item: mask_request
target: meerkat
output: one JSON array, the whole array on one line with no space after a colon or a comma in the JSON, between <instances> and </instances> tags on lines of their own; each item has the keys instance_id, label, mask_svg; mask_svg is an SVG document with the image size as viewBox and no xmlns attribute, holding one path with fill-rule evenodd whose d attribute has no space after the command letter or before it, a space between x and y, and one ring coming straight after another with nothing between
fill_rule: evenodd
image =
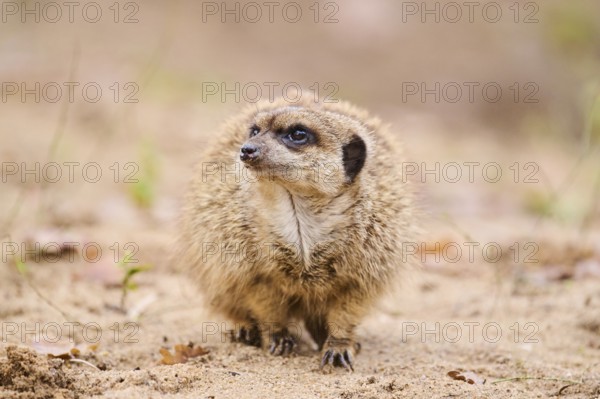
<instances>
[{"instance_id":1,"label":"meerkat","mask_svg":"<svg viewBox=\"0 0 600 399\"><path fill-rule=\"evenodd\" d=\"M210 306L233 321L238 328L234 336L237 341L269 349L272 354L288 355L295 345L297 336L289 327L292 322L301 321L323 354L319 365L341 366L353 371L355 353L360 347L355 341L354 329L402 269L402 243L410 238L413 225L410 191L402 175L400 148L391 132L367 112L345 102L333 103L302 101L292 104L281 99L252 105L213 134L218 140L205 154L195 172L182 215L182 260L203 290Z\"/></svg>"}]
</instances>

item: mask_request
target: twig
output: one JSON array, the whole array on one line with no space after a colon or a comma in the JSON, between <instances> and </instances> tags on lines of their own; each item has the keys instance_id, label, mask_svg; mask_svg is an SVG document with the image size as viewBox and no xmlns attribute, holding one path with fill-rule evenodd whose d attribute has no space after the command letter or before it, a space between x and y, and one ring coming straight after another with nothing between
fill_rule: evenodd
<instances>
[{"instance_id":1,"label":"twig","mask_svg":"<svg viewBox=\"0 0 600 399\"><path fill-rule=\"evenodd\" d=\"M566 385L560 388L560 389L557 394L557 396L561 396L566 389L574 385L577 385L575 384L569 384L567 385Z\"/></svg>"},{"instance_id":2,"label":"twig","mask_svg":"<svg viewBox=\"0 0 600 399\"><path fill-rule=\"evenodd\" d=\"M44 295L43 295L31 281L29 277L25 276L23 276L29 287L35 292L37 296L41 299L48 305L61 314L63 318L67 321L71 321L70 320L67 314L58 307L52 302Z\"/></svg>"},{"instance_id":3,"label":"twig","mask_svg":"<svg viewBox=\"0 0 600 399\"><path fill-rule=\"evenodd\" d=\"M469 233L464 230L456 223L455 219L450 216L446 211L442 215L443 221L447 223L449 225L462 236L462 238L466 239L468 241L475 241Z\"/></svg>"},{"instance_id":4,"label":"twig","mask_svg":"<svg viewBox=\"0 0 600 399\"><path fill-rule=\"evenodd\" d=\"M23 204L24 204L25 194L25 189L22 187L16 198L14 203L11 207L7 217L3 225L2 230L7 232L11 230L13 224L17 218L18 214L19 214ZM5 233L8 235L10 233Z\"/></svg>"},{"instance_id":5,"label":"twig","mask_svg":"<svg viewBox=\"0 0 600 399\"><path fill-rule=\"evenodd\" d=\"M30 278L22 273L20 273L23 277L27 284L35 293L40 299L53 309L60 313L63 318L68 322L73 323L73 321L69 318L67 314L57 306L49 299L31 282ZM73 331L72 337L75 343L81 343L77 334ZM74 322L77 324L82 324L78 322Z\"/></svg>"},{"instance_id":6,"label":"twig","mask_svg":"<svg viewBox=\"0 0 600 399\"><path fill-rule=\"evenodd\" d=\"M560 198L573 182L579 170L581 165L592 153L594 149L591 142L592 133L593 119L596 107L600 106L600 90L594 98L591 105L582 134L582 147L579 155L575 163L566 176L559 184L557 189L553 189L547 176L542 169L540 169L541 175L544 177L546 185L550 188L550 197L547 202L551 205L549 217L555 216L552 209L558 202ZM542 220L543 216L539 215L535 222L533 228L537 229ZM593 206L591 212L593 212L595 208ZM594 197L596 194L594 191Z\"/></svg>"},{"instance_id":7,"label":"twig","mask_svg":"<svg viewBox=\"0 0 600 399\"><path fill-rule=\"evenodd\" d=\"M87 361L80 359L74 358L72 358L67 361L71 362L84 364L97 370L97 371L101 371L98 367Z\"/></svg>"},{"instance_id":8,"label":"twig","mask_svg":"<svg viewBox=\"0 0 600 399\"><path fill-rule=\"evenodd\" d=\"M497 384L503 382L511 381L530 380L543 380L548 381L563 382L571 384L580 384L583 382L557 378L537 377L533 377L525 376L523 377L514 377L502 379L491 382L491 384Z\"/></svg>"},{"instance_id":9,"label":"twig","mask_svg":"<svg viewBox=\"0 0 600 399\"><path fill-rule=\"evenodd\" d=\"M56 126L53 134L51 143L48 149L46 162L51 162L55 157L58 146L64 134L68 118L71 103L68 99L62 103L62 104ZM76 78L80 55L80 46L78 42L75 42L74 44L68 78L68 82L74 82ZM40 187L40 197L38 209L37 218L41 218L41 216L48 208L46 205L44 193L45 193L48 185L47 179L42 179Z\"/></svg>"},{"instance_id":10,"label":"twig","mask_svg":"<svg viewBox=\"0 0 600 399\"><path fill-rule=\"evenodd\" d=\"M68 117L71 102L67 100L68 101L63 102L59 117L53 136L51 144L49 148L47 157L49 162L53 160L60 141L64 133ZM79 42L75 42L74 45L68 79L71 83L76 79L80 55L80 46Z\"/></svg>"},{"instance_id":11,"label":"twig","mask_svg":"<svg viewBox=\"0 0 600 399\"><path fill-rule=\"evenodd\" d=\"M64 311L57 306L40 291L33 283L28 275L26 270L21 270L18 266L18 259L17 261L17 271L23 278L27 284L34 292L40 299L53 309L59 313L60 313L63 318L68 322L73 322ZM76 334L74 331L72 337L76 343L80 343ZM11 235L9 233L7 236L10 241ZM81 323L76 322L80 325Z\"/></svg>"},{"instance_id":12,"label":"twig","mask_svg":"<svg viewBox=\"0 0 600 399\"><path fill-rule=\"evenodd\" d=\"M588 231L591 226L592 221L597 211L598 207L598 200L600 197L600 171L596 178L593 188L592 187L591 201L590 205L588 209L585 213L580 226L580 232Z\"/></svg>"},{"instance_id":13,"label":"twig","mask_svg":"<svg viewBox=\"0 0 600 399\"><path fill-rule=\"evenodd\" d=\"M596 83L597 94L593 97L589 112L588 117L585 122L583 133L583 138L582 142L584 149L589 149L592 145L592 131L594 123L593 124L596 108L600 108L600 87Z\"/></svg>"},{"instance_id":14,"label":"twig","mask_svg":"<svg viewBox=\"0 0 600 399\"><path fill-rule=\"evenodd\" d=\"M174 32L176 24L176 18L179 6L174 3L169 13L165 18L164 30L163 30L156 46L150 56L147 62L139 73L135 81L140 83L138 86L139 92L143 92L148 86L153 79L161 64L164 60L164 56L170 49L174 41ZM101 154L105 154L106 143L112 139L116 129L113 127L127 124L130 117L135 107L124 107L122 112L114 116L114 121L108 125L114 128L107 130L106 134L99 136L99 139L94 146L90 146L89 159L97 159ZM121 121L116 121L118 116Z\"/></svg>"}]
</instances>

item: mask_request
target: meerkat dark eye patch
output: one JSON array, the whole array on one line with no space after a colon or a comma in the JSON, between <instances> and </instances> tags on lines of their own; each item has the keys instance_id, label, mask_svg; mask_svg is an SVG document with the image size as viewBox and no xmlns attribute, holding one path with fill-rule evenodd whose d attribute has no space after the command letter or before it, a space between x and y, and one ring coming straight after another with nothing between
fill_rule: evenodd
<instances>
[{"instance_id":1,"label":"meerkat dark eye patch","mask_svg":"<svg viewBox=\"0 0 600 399\"><path fill-rule=\"evenodd\" d=\"M366 159L366 144L358 135L354 135L349 143L343 146L343 163L347 178L350 183L352 183L363 167Z\"/></svg>"},{"instance_id":2,"label":"meerkat dark eye patch","mask_svg":"<svg viewBox=\"0 0 600 399\"><path fill-rule=\"evenodd\" d=\"M259 127L255 124L256 125L252 125L249 130L249 137L253 137L260 133L260 127Z\"/></svg>"},{"instance_id":3,"label":"meerkat dark eye patch","mask_svg":"<svg viewBox=\"0 0 600 399\"><path fill-rule=\"evenodd\" d=\"M297 124L298 125L293 125L283 130L278 133L281 137L281 139L285 145L289 148L293 149L297 149L303 146L308 144L312 144L316 143L316 137L312 130L309 129L303 125Z\"/></svg>"}]
</instances>

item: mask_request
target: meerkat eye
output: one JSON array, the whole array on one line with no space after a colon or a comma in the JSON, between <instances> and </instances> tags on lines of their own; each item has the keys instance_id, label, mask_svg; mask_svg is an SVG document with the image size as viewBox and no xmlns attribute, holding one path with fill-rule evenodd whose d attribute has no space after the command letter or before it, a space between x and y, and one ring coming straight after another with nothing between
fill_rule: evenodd
<instances>
[{"instance_id":1,"label":"meerkat eye","mask_svg":"<svg viewBox=\"0 0 600 399\"><path fill-rule=\"evenodd\" d=\"M250 132L249 136L252 137L256 136L260 131L260 128L258 126L254 125L250 128Z\"/></svg>"},{"instance_id":2,"label":"meerkat eye","mask_svg":"<svg viewBox=\"0 0 600 399\"><path fill-rule=\"evenodd\" d=\"M300 129L296 129L294 130L287 135L288 139L297 144L303 144L307 142L308 140L308 135L306 131Z\"/></svg>"},{"instance_id":3,"label":"meerkat eye","mask_svg":"<svg viewBox=\"0 0 600 399\"><path fill-rule=\"evenodd\" d=\"M306 132L303 130L295 130L289 134L289 138L293 141L298 142L302 142L306 141L308 136Z\"/></svg>"},{"instance_id":4,"label":"meerkat eye","mask_svg":"<svg viewBox=\"0 0 600 399\"><path fill-rule=\"evenodd\" d=\"M314 132L310 129L301 124L296 124L284 129L279 129L277 133L284 144L289 148L293 150L311 144L316 144L317 138Z\"/></svg>"}]
</instances>

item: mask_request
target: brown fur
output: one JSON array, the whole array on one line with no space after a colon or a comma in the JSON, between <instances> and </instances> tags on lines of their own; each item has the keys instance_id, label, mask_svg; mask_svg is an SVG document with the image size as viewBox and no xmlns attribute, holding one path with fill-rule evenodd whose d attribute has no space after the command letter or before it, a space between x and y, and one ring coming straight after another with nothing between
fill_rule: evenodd
<instances>
[{"instance_id":1,"label":"brown fur","mask_svg":"<svg viewBox=\"0 0 600 399\"><path fill-rule=\"evenodd\" d=\"M197 279L212 307L239 324L238 339L250 344L270 343L272 352L287 353L293 345L293 338L285 326L300 319L324 353L323 362L352 368L355 327L390 284L401 268L401 244L411 237L413 217L409 191L401 176L401 152L389 131L364 111L345 103L322 103L306 102L291 104L279 101L251 106L213 135L219 140L205 155L195 174L183 214L181 241L185 266ZM317 142L297 150L289 149L277 139L276 132L300 123L317 134ZM344 146L358 137L367 145L364 166L353 179L347 175L344 165ZM261 151L261 165L245 165L240 159L240 148L245 143L254 143ZM255 123L262 131L254 137L249 137L249 129Z\"/></svg>"}]
</instances>

